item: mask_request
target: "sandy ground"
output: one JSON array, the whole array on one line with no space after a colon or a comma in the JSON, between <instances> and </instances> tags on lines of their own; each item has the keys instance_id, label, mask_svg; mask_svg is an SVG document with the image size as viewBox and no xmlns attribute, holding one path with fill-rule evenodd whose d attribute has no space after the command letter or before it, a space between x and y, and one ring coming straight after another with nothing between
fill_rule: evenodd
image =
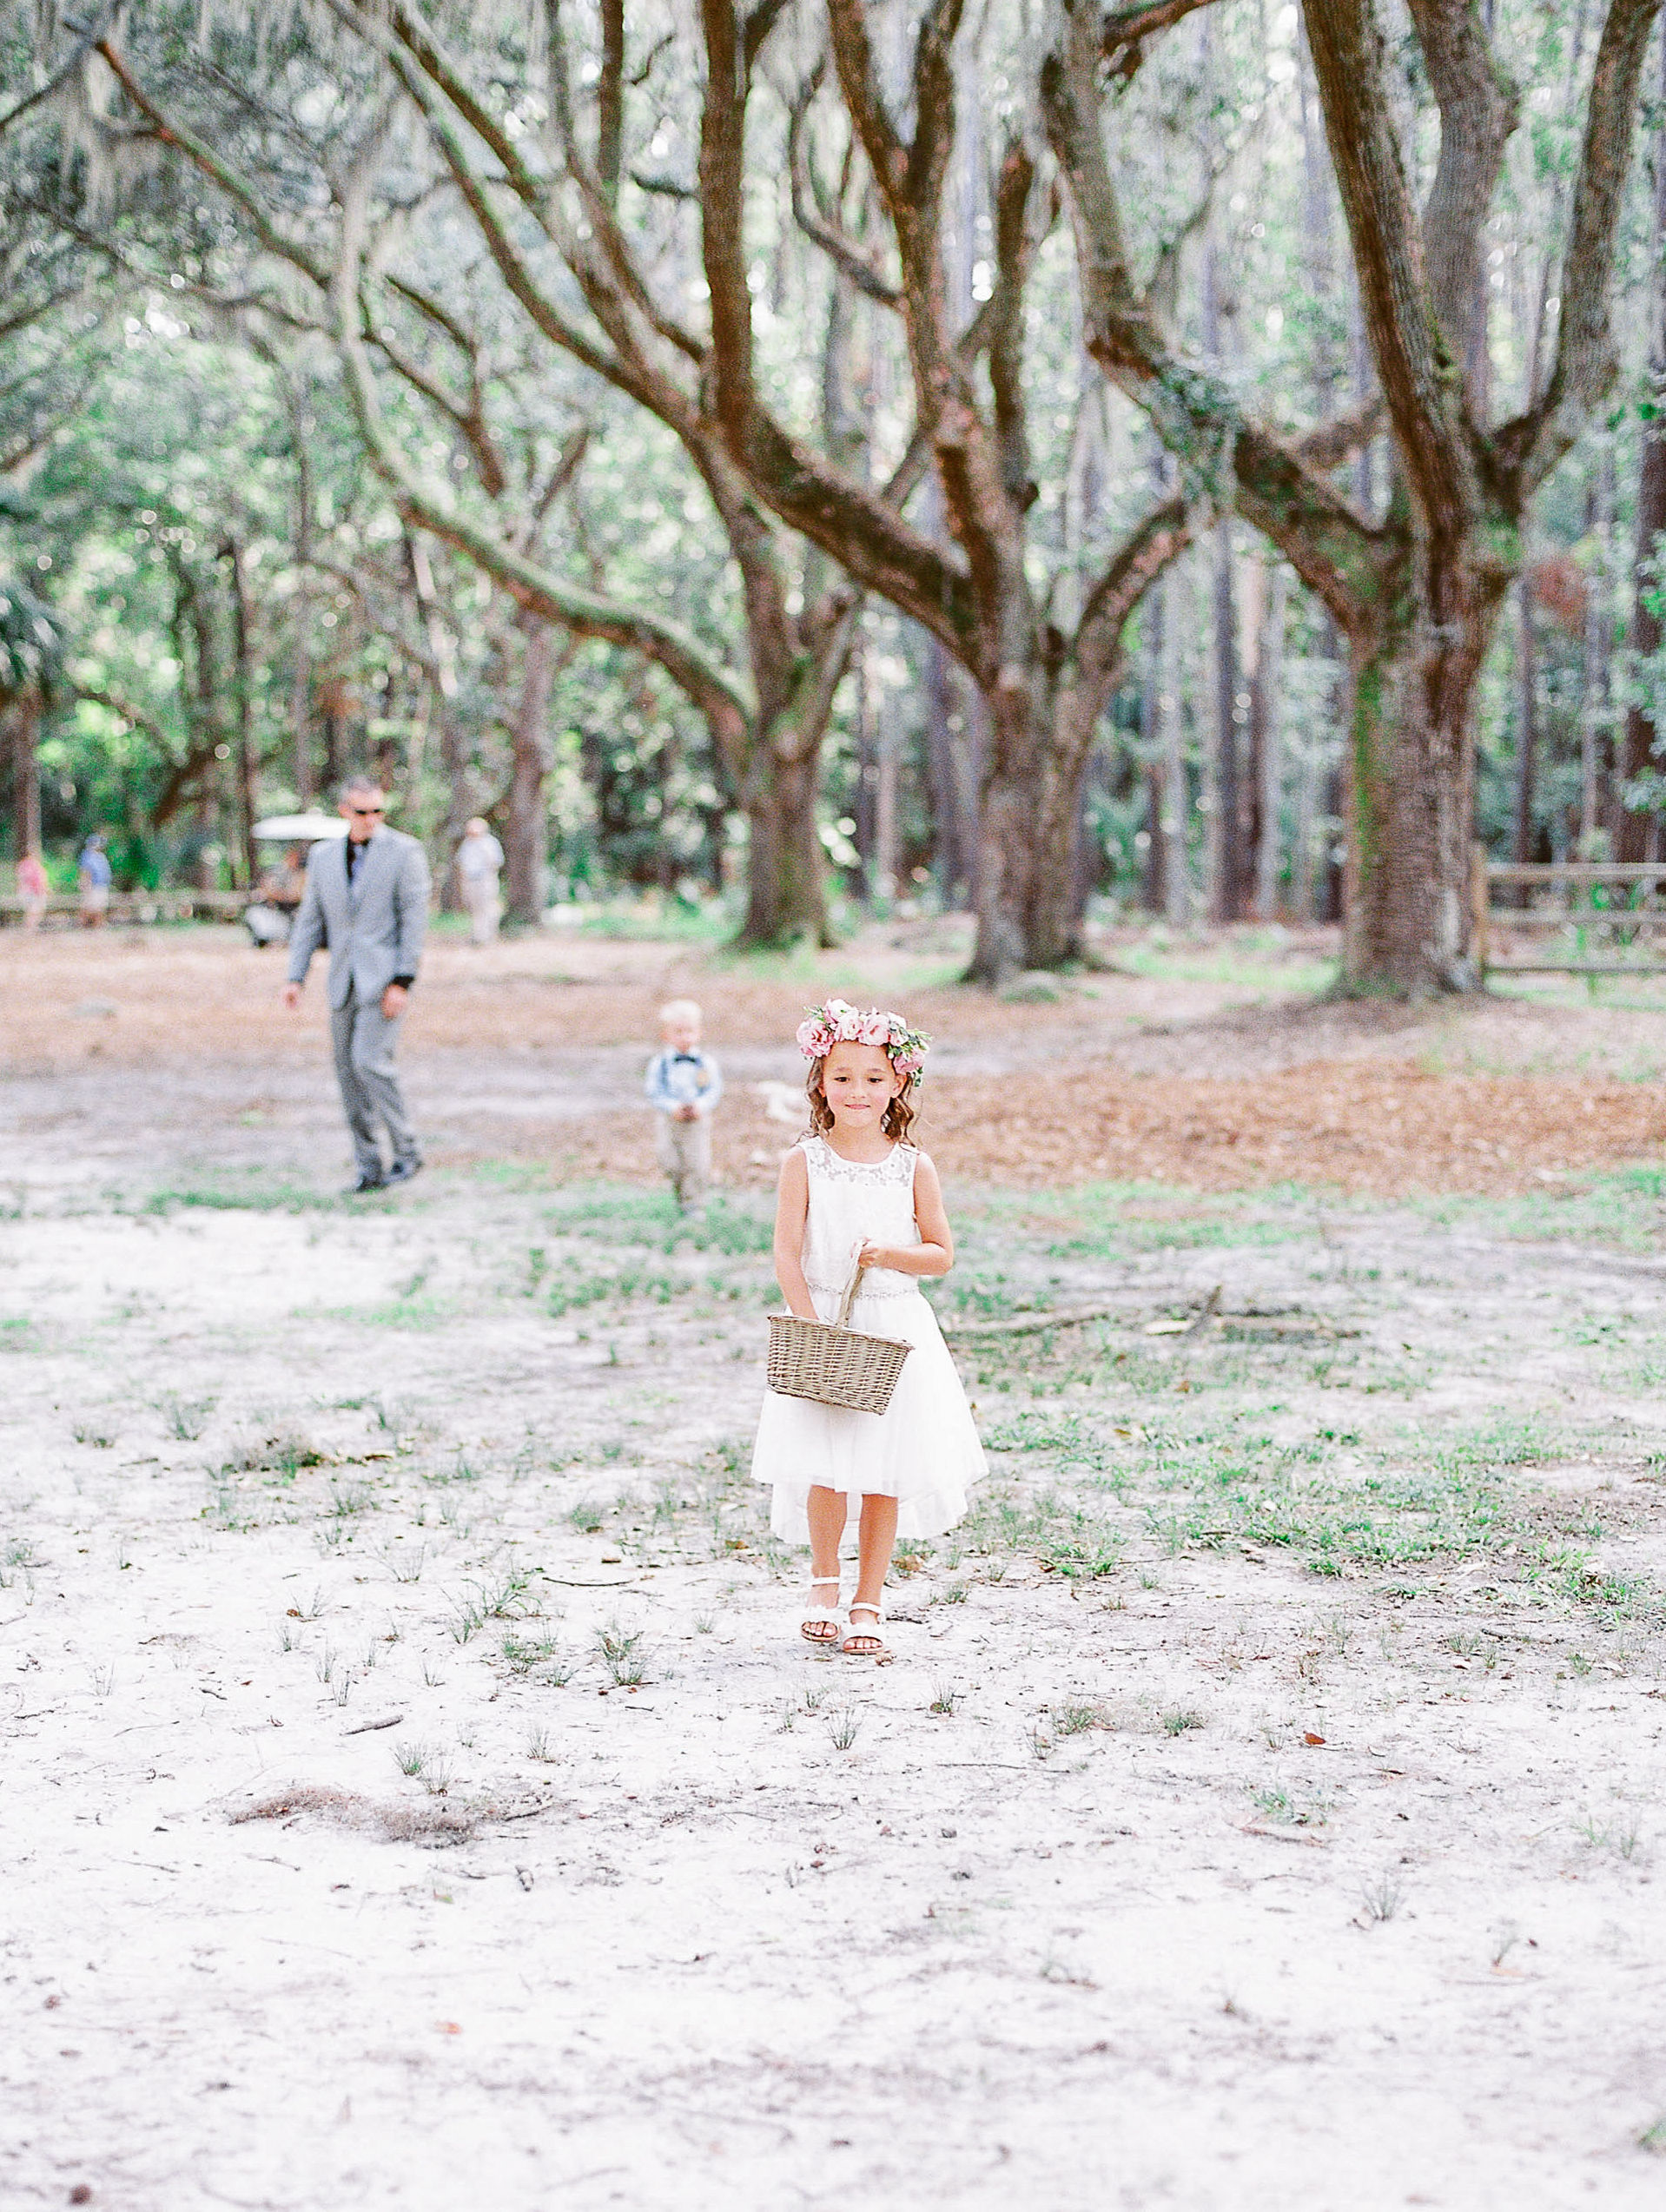
<instances>
[{"instance_id":1,"label":"sandy ground","mask_svg":"<svg viewBox=\"0 0 1666 2212\"><path fill-rule=\"evenodd\" d=\"M798 981L721 983L663 947L560 948L600 977L559 992L519 947L473 968L442 947L407 1059L446 1165L385 1209L185 1204L238 1185L329 1190L341 1152L316 1046L248 999L234 945L3 948L8 1072L0 1111L12 1216L0 1224L0 1847L4 1856L0 2201L178 2212L183 2208L811 2206L1544 2208L1658 2203L1666 2134L1666 1917L1660 1890L1666 1416L1658 1260L1358 1202L1175 1203L1175 1223L955 1170L966 1255L945 1310L1105 1307L1088 1328L960 1343L994 1468L975 1522L896 1579L889 1668L816 1659L794 1639L797 1562L770 1547L744 1469L768 1291L753 1195L787 1132L757 1105L717 1233L678 1242L626 1176L592 1200L526 1173L539 1130L617 1123L625 1167L642 1016L670 981L700 980L743 1083L790 1076L770 1025L811 994ZM1365 1062L1372 1082L1462 1103L1488 1082L1643 1101L1663 1018L1489 1009L1460 1031L1233 1006L1231 988L1102 980L1152 1000L1108 1037L1106 1000L1009 1008L939 994L945 1094L996 1098L1040 1061L1073 1083L1124 1050L1201 1124L1235 1079L1265 1146L1300 1123L1293 1068ZM1583 1107L1556 1124L1562 1169L1650 1156L1646 1120L1577 1155ZM1185 1337L1147 1333L1219 1285L1233 1321Z\"/></svg>"}]
</instances>

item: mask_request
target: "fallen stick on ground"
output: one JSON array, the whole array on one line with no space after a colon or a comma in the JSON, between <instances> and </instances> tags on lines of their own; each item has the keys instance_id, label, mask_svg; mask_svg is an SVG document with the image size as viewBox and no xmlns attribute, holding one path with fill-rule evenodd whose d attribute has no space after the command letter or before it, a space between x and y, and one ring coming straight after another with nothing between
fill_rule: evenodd
<instances>
[{"instance_id":1,"label":"fallen stick on ground","mask_svg":"<svg viewBox=\"0 0 1666 2212\"><path fill-rule=\"evenodd\" d=\"M1098 1304L1091 1305L1020 1316L1010 1319L985 1321L960 1319L943 1324L944 1337L1017 1335L1039 1332L1055 1327L1077 1325L1094 1320L1121 1318L1121 1308L1115 1304Z\"/></svg>"}]
</instances>

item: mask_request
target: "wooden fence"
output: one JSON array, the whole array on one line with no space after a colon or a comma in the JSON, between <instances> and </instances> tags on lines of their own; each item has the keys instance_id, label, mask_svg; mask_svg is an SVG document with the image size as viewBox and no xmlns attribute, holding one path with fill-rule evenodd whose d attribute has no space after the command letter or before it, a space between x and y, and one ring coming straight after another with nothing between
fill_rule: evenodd
<instances>
[{"instance_id":1,"label":"wooden fence","mask_svg":"<svg viewBox=\"0 0 1666 2212\"><path fill-rule=\"evenodd\" d=\"M169 889L112 894L106 918L112 923L145 923L204 919L233 921L241 918L253 895L241 891ZM45 902L46 916L77 917L81 909L77 895L52 895ZM15 894L0 895L0 925L20 923L26 902Z\"/></svg>"},{"instance_id":2,"label":"wooden fence","mask_svg":"<svg viewBox=\"0 0 1666 2212\"><path fill-rule=\"evenodd\" d=\"M1503 863L1488 861L1484 847L1473 847L1471 884L1476 961L1481 974L1648 975L1666 973L1666 906L1661 901L1666 864L1601 862ZM1513 894L1517 903L1496 905L1500 890Z\"/></svg>"}]
</instances>

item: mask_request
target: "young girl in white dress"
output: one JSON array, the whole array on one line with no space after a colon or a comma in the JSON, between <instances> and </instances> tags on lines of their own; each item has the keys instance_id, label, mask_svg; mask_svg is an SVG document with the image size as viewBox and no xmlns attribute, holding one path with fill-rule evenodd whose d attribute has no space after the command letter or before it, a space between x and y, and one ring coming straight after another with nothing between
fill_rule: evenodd
<instances>
[{"instance_id":1,"label":"young girl in white dress","mask_svg":"<svg viewBox=\"0 0 1666 2212\"><path fill-rule=\"evenodd\" d=\"M955 1251L936 1174L929 1158L906 1141L926 1039L890 1013L862 1013L834 998L801 1026L797 1039L810 1066L807 1086L812 1130L787 1156L781 1172L774 1245L777 1277L790 1311L808 1319L835 1319L853 1268L863 1271L849 1325L911 1344L886 1412L880 1416L766 1391L753 1463L754 1478L773 1484L771 1528L778 1538L810 1546L813 1579L801 1631L810 1642L871 1660L889 1657L879 1632L883 1589L896 1537L930 1538L951 1528L966 1511L968 1485L985 1471L984 1456L961 1383L919 1279L948 1273ZM845 1634L838 1620L841 1544L853 1503L858 1517L857 1580Z\"/></svg>"}]
</instances>

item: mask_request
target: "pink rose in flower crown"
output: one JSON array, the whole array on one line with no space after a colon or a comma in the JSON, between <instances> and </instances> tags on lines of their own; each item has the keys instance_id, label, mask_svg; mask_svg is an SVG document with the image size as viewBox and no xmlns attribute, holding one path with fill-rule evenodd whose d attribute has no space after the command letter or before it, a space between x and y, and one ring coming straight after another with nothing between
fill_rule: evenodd
<instances>
[{"instance_id":1,"label":"pink rose in flower crown","mask_svg":"<svg viewBox=\"0 0 1666 2212\"><path fill-rule=\"evenodd\" d=\"M836 1042L850 1042L884 1049L897 1073L913 1082L920 1078L929 1040L922 1033L910 1029L899 1014L876 1008L862 1013L841 999L830 999L822 1007L811 1010L795 1034L803 1056L813 1062L823 1060Z\"/></svg>"}]
</instances>

